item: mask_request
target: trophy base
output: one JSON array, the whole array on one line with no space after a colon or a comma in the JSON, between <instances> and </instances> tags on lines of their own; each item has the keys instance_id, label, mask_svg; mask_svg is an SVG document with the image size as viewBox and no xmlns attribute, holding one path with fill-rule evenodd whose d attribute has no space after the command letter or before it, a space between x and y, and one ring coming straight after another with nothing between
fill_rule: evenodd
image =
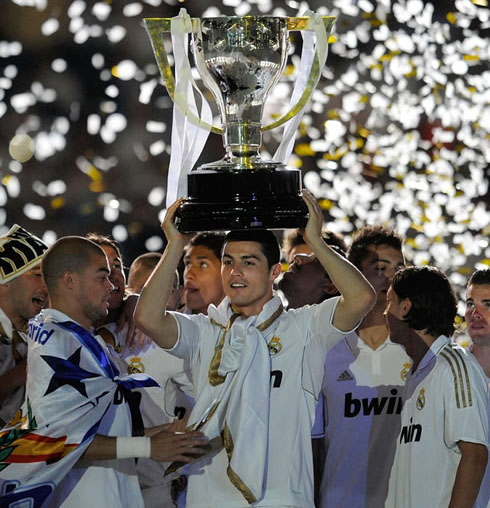
<instances>
[{"instance_id":1,"label":"trophy base","mask_svg":"<svg viewBox=\"0 0 490 508\"><path fill-rule=\"evenodd\" d=\"M290 170L276 164L266 165L260 168L248 169L199 169L188 174L188 198L183 201L176 214L176 226L181 232L218 231L258 229L280 229L305 227L308 219L308 210L301 196L301 172L294 169Z\"/></svg>"}]
</instances>

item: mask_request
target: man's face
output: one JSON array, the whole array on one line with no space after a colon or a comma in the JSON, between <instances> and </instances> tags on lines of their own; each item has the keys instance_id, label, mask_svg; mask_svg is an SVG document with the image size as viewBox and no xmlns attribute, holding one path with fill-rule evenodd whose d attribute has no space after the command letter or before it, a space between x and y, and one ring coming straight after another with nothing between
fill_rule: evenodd
<instances>
[{"instance_id":1,"label":"man's face","mask_svg":"<svg viewBox=\"0 0 490 508\"><path fill-rule=\"evenodd\" d=\"M81 312L86 319L92 323L95 323L107 317L110 306L110 302L113 296L112 292L114 287L110 280L110 272L107 258L103 255L94 254L91 255L91 262L79 277L78 291L77 295L79 300Z\"/></svg>"},{"instance_id":2,"label":"man's face","mask_svg":"<svg viewBox=\"0 0 490 508\"><path fill-rule=\"evenodd\" d=\"M44 283L41 272L40 264L27 272L11 281L9 284L8 296L9 302L8 306L11 310L13 316L12 321L20 320L25 322L40 312L46 306L48 298L47 289Z\"/></svg>"},{"instance_id":3,"label":"man's face","mask_svg":"<svg viewBox=\"0 0 490 508\"><path fill-rule=\"evenodd\" d=\"M296 308L321 302L325 297L324 286L329 280L325 270L318 260L311 255L303 254L297 254L294 258L287 271L279 282L277 287L283 292L287 299L289 304L289 308Z\"/></svg>"},{"instance_id":4,"label":"man's face","mask_svg":"<svg viewBox=\"0 0 490 508\"><path fill-rule=\"evenodd\" d=\"M109 311L118 310L122 304L125 292L125 277L122 260L118 255L114 248L108 245L102 245L100 246L106 254L109 264L110 270L109 280L115 288L111 292L109 302Z\"/></svg>"},{"instance_id":5,"label":"man's face","mask_svg":"<svg viewBox=\"0 0 490 508\"><path fill-rule=\"evenodd\" d=\"M470 337L475 344L480 345L490 345L490 285L486 284L480 285L472 285L468 286L466 297L466 305L465 318L467 325L467 330Z\"/></svg>"},{"instance_id":6,"label":"man's face","mask_svg":"<svg viewBox=\"0 0 490 508\"><path fill-rule=\"evenodd\" d=\"M385 319L390 332L390 337L392 341L404 345L409 336L408 333L409 328L407 323L403 320L407 312L406 302L401 300L391 286L390 286L387 292L386 299L386 308L384 312Z\"/></svg>"},{"instance_id":7,"label":"man's face","mask_svg":"<svg viewBox=\"0 0 490 508\"><path fill-rule=\"evenodd\" d=\"M396 293L391 286L390 286L387 292L386 299L386 304L385 315L391 314L393 316L399 319L403 319L403 311L401 305L400 299Z\"/></svg>"},{"instance_id":8,"label":"man's face","mask_svg":"<svg viewBox=\"0 0 490 508\"><path fill-rule=\"evenodd\" d=\"M362 261L360 270L376 291L377 295L377 305L384 308L386 304L386 300L389 287L394 274L399 270L405 266L403 255L400 251L390 246L384 245L373 245L369 247L369 255Z\"/></svg>"},{"instance_id":9,"label":"man's face","mask_svg":"<svg viewBox=\"0 0 490 508\"><path fill-rule=\"evenodd\" d=\"M258 242L248 241L233 241L225 244L223 254L221 271L224 290L231 301L243 314L248 316L260 313L264 304L272 297L272 283L280 273L281 267L278 263L269 269L267 259L261 250L261 246Z\"/></svg>"},{"instance_id":10,"label":"man's face","mask_svg":"<svg viewBox=\"0 0 490 508\"><path fill-rule=\"evenodd\" d=\"M202 313L207 314L207 309L210 304L218 305L224 297L223 287L220 273L221 263L212 250L205 246L200 245L198 246L190 246L187 250L184 257L184 288L185 292L184 296L187 308L194 313Z\"/></svg>"}]
</instances>

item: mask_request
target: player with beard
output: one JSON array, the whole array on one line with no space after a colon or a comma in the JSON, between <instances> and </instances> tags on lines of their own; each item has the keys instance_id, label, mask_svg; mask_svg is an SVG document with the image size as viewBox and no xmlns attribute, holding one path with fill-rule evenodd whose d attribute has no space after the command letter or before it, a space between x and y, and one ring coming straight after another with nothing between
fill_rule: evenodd
<instances>
[{"instance_id":1,"label":"player with beard","mask_svg":"<svg viewBox=\"0 0 490 508\"><path fill-rule=\"evenodd\" d=\"M144 507L136 474L134 457L151 457L157 460L190 460L190 455L199 454L205 441L198 435L182 435L161 427L143 430L147 435L134 436L128 401L133 387L156 385L148 376L124 376L110 359L104 342L92 333L93 325L107 316L113 286L109 280L109 269L106 255L98 245L82 237L64 237L55 242L43 257L42 272L49 294L49 307L29 321L28 370L26 389L26 401L18 415L0 434L0 505L5 506L79 506Z\"/></svg>"},{"instance_id":2,"label":"player with beard","mask_svg":"<svg viewBox=\"0 0 490 508\"><path fill-rule=\"evenodd\" d=\"M47 290L42 278L40 267L42 256L47 247L42 241L16 224L8 233L0 238L0 428L9 422L20 408L24 400L26 375L27 337L27 322L44 308L47 303Z\"/></svg>"},{"instance_id":3,"label":"player with beard","mask_svg":"<svg viewBox=\"0 0 490 508\"><path fill-rule=\"evenodd\" d=\"M357 328L329 351L326 357L325 379L323 385L325 429L325 450L326 456L320 495L322 507L377 508L383 504L386 494L396 438L399 428L401 404L400 391L410 367L410 359L403 348L390 340L384 316L387 291L394 273L404 266L401 238L393 231L381 226L366 226L354 234L347 258L357 267L376 290L377 298L376 303Z\"/></svg>"},{"instance_id":4,"label":"player with beard","mask_svg":"<svg viewBox=\"0 0 490 508\"><path fill-rule=\"evenodd\" d=\"M124 303L125 285L125 276L121 251L115 241L108 237L91 233L88 238L98 244L106 254L110 268L109 279L114 287L108 300L109 310L107 317L96 323L96 331L106 342L111 357L117 364L121 372L134 374L143 373L152 377L161 387L146 387L132 393L136 396L131 399L133 423L137 420L140 427L145 428L170 423L177 417L183 418L191 405L185 392L192 395L192 385L189 373L182 360L173 357L149 340L135 350L128 348L125 328L119 330L116 323ZM173 507L174 503L171 493L171 481L163 475L168 464L157 462L148 458L141 458L137 464L138 476L146 508Z\"/></svg>"}]
</instances>

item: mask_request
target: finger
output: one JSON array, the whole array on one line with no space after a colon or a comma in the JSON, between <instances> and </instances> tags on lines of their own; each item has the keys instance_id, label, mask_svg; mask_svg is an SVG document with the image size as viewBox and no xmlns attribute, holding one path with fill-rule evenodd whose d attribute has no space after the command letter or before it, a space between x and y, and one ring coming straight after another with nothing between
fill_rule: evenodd
<instances>
[{"instance_id":1,"label":"finger","mask_svg":"<svg viewBox=\"0 0 490 508\"><path fill-rule=\"evenodd\" d=\"M173 222L173 219L176 212L178 208L182 202L184 198L179 198L169 207L165 216L165 221L168 217L168 220Z\"/></svg>"}]
</instances>

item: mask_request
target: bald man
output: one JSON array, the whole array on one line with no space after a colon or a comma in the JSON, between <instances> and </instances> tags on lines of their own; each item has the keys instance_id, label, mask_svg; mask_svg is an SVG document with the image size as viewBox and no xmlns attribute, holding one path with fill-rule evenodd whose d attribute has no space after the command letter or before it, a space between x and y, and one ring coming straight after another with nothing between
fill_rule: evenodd
<instances>
[{"instance_id":1,"label":"bald man","mask_svg":"<svg viewBox=\"0 0 490 508\"><path fill-rule=\"evenodd\" d=\"M92 333L92 324L107 316L113 286L109 279L109 265L104 251L94 243L81 237L66 237L57 241L46 253L42 265L42 273L48 289L49 307L29 323L28 368L26 399L18 423L0 433L0 471L0 506L14 507L33 499L35 506L78 506L143 507L143 501L137 479L134 457L149 457L165 461L177 460L187 462L192 454L199 453L204 442L197 434L178 434L158 427L145 430L146 435L132 436L132 421L128 402L131 388L156 384L149 376L122 376L109 357L104 341Z\"/></svg>"}]
</instances>

